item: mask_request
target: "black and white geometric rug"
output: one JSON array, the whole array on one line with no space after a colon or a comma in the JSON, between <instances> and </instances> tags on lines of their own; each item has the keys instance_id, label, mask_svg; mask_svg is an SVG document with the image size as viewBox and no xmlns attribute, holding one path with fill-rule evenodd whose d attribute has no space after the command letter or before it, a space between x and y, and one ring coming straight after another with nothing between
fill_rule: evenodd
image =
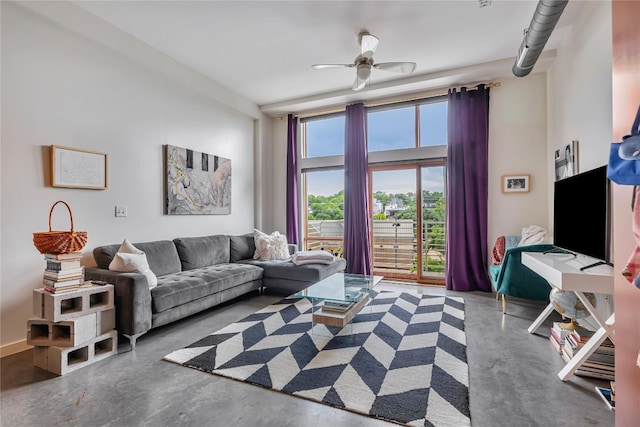
<instances>
[{"instance_id":1,"label":"black and white geometric rug","mask_svg":"<svg viewBox=\"0 0 640 427\"><path fill-rule=\"evenodd\" d=\"M163 359L188 367L272 389L354 412L410 426L470 426L468 368L466 356L466 339L464 329L464 302L462 298L404 292L373 292L373 301L352 320L352 327L341 329L318 324L311 330L311 302L303 298L286 298L216 332L183 349L172 352Z\"/></svg>"}]
</instances>

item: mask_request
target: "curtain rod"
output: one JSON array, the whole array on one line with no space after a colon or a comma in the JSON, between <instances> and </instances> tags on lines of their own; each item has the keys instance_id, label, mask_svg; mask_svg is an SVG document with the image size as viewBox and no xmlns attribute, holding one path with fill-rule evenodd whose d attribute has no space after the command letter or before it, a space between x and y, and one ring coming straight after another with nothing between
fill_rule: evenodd
<instances>
[{"instance_id":1,"label":"curtain rod","mask_svg":"<svg viewBox=\"0 0 640 427\"><path fill-rule=\"evenodd\" d=\"M384 101L368 103L364 103L365 107L375 107L385 105L390 105L407 102L444 96L448 94L448 90L445 91L407 98L396 99ZM345 111L345 107L340 107L335 109L303 114L295 114L293 115L299 118L305 118L341 112ZM465 87L469 90L475 90L482 84L480 83L470 86L465 86L465 85L453 88L458 89ZM487 88L501 87L501 82L484 83ZM282 120L287 119L287 115L283 116L278 116L277 119Z\"/></svg>"}]
</instances>

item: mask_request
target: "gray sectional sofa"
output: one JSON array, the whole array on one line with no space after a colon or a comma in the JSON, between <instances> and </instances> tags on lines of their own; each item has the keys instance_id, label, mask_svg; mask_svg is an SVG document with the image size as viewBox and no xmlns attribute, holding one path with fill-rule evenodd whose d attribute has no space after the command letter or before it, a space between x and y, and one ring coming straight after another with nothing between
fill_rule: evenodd
<instances>
[{"instance_id":1,"label":"gray sectional sofa","mask_svg":"<svg viewBox=\"0 0 640 427\"><path fill-rule=\"evenodd\" d=\"M345 259L337 258L330 264L315 264L295 265L290 259L267 261L253 259L255 248L253 233L239 236L218 235L197 237L189 237L141 243L133 243L135 247L145 252L150 268L158 279L158 285L150 290L146 277L142 274L111 271L107 268L121 245L117 244L96 247L93 252L97 266L85 268L85 280L103 280L115 286L116 327L119 332L129 338L133 349L137 338L151 329L183 318L230 300L251 291L260 290L264 287L272 288L280 292L293 293L303 289L335 273L344 271L346 264ZM295 246L290 245L290 252L295 251Z\"/></svg>"}]
</instances>

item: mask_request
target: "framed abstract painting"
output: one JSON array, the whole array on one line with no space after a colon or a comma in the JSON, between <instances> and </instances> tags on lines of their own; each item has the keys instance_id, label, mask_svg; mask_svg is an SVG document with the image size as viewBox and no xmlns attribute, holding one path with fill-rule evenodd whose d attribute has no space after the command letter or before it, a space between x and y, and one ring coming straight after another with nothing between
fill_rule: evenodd
<instances>
[{"instance_id":1,"label":"framed abstract painting","mask_svg":"<svg viewBox=\"0 0 640 427\"><path fill-rule=\"evenodd\" d=\"M166 163L166 213L170 215L198 215L231 214L231 181L232 175L231 160L218 156L170 145L166 145L165 159Z\"/></svg>"}]
</instances>

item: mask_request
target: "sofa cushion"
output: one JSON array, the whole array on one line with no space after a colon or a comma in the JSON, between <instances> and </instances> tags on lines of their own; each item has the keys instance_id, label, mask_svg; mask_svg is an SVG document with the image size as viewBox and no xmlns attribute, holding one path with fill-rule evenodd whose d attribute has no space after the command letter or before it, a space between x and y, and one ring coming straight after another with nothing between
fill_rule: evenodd
<instances>
[{"instance_id":1,"label":"sofa cushion","mask_svg":"<svg viewBox=\"0 0 640 427\"><path fill-rule=\"evenodd\" d=\"M158 313L207 296L262 278L263 270L255 266L236 263L225 263L182 272L160 277L158 281L158 286L151 290L152 302L152 313Z\"/></svg>"},{"instance_id":2,"label":"sofa cushion","mask_svg":"<svg viewBox=\"0 0 640 427\"><path fill-rule=\"evenodd\" d=\"M211 235L213 236L191 237L177 238L173 241L176 247L182 266L183 271L195 269L229 262L230 256L230 246L229 237L224 235Z\"/></svg>"},{"instance_id":3,"label":"sofa cushion","mask_svg":"<svg viewBox=\"0 0 640 427\"><path fill-rule=\"evenodd\" d=\"M242 260L238 263L244 263L258 266L264 269L263 278L300 281L314 283L323 279L335 273L344 271L346 267L346 261L342 258L336 258L334 262L330 264L313 264L295 265L290 259L265 261L261 260Z\"/></svg>"},{"instance_id":4,"label":"sofa cushion","mask_svg":"<svg viewBox=\"0 0 640 427\"><path fill-rule=\"evenodd\" d=\"M175 246L172 241L164 240L160 241L137 243L133 244L135 247L146 254L148 263L151 270L156 276L161 276L174 273L181 271L181 263ZM98 267L104 269L109 269L109 265L120 248L121 244L113 244L94 248L93 252L94 258Z\"/></svg>"},{"instance_id":5,"label":"sofa cushion","mask_svg":"<svg viewBox=\"0 0 640 427\"><path fill-rule=\"evenodd\" d=\"M254 233L237 236L229 236L230 242L230 262L236 262L240 260L253 258L256 249L254 239Z\"/></svg>"}]
</instances>

